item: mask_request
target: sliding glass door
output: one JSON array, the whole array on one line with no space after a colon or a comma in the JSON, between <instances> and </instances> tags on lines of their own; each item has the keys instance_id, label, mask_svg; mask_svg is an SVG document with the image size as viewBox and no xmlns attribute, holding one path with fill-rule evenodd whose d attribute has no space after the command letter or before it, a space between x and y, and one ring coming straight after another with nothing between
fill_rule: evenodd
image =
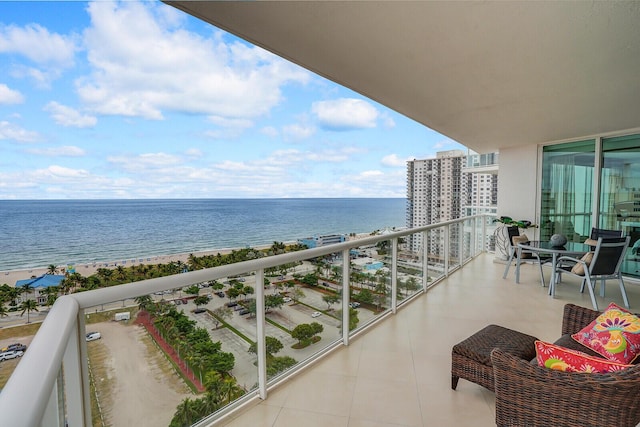
<instances>
[{"instance_id":1,"label":"sliding glass door","mask_svg":"<svg viewBox=\"0 0 640 427\"><path fill-rule=\"evenodd\" d=\"M592 226L607 229L622 230L625 236L631 236L631 246L627 253L622 269L627 276L640 276L640 134L602 139L600 147L596 147L596 140L588 140L543 147L541 193L540 240L547 240L554 234L563 234L568 240L582 242L588 237ZM601 152L600 162L596 162L596 152ZM593 221L593 212L597 212L597 220Z\"/></svg>"},{"instance_id":2,"label":"sliding glass door","mask_svg":"<svg viewBox=\"0 0 640 427\"><path fill-rule=\"evenodd\" d=\"M640 245L640 135L602 139L602 161L599 221L600 228L615 229L622 229L625 235L631 236L631 248L627 253L626 261L623 265L623 272L628 275L639 275L640 257L637 252Z\"/></svg>"},{"instance_id":3,"label":"sliding glass door","mask_svg":"<svg viewBox=\"0 0 640 427\"><path fill-rule=\"evenodd\" d=\"M543 150L540 236L541 240L548 240L554 234L562 234L570 241L584 241L589 234L591 227L594 187L595 149L595 140L583 141L544 147Z\"/></svg>"}]
</instances>

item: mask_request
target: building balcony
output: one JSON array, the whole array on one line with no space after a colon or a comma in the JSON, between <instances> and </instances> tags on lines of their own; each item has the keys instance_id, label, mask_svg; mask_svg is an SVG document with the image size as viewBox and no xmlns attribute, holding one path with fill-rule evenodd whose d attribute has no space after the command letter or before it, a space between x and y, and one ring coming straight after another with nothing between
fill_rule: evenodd
<instances>
[{"instance_id":1,"label":"building balcony","mask_svg":"<svg viewBox=\"0 0 640 427\"><path fill-rule=\"evenodd\" d=\"M483 253L486 237L492 233L490 217L480 216L264 258L62 297L56 302L0 396L0 412L8 425L92 426L92 418L106 417L109 425L143 425L140 414L156 415L153 425L168 425L180 401L158 405L170 380L163 378L155 389L133 383L129 391L118 387L124 376L131 377L150 370L144 358L130 370L117 371L123 358L137 358L134 347L119 353L115 349L102 364L117 367L98 378L88 346L108 344L111 337L105 333L97 343L84 341L86 331L101 328L99 323L88 326L92 312L100 312L108 304L129 308L137 305L132 299L198 283L242 275L261 284L271 269L298 260L330 261L331 265L314 267L328 276L331 271L345 279L336 279L321 292L338 287L350 288L353 299L368 287L381 298L358 307L359 324L350 332L341 327L349 322L349 298L338 303L344 310L332 309L316 295L318 289L306 289L300 302L249 319L234 312L227 322L241 335L257 343L256 355L247 353L248 344L224 328L223 350L233 352L234 345L245 349L235 353L236 364L231 373L244 390L240 397L193 422L198 426L428 426L494 425L494 393L461 379L456 391L451 390L451 347L488 324L499 324L552 342L559 336L564 303L570 302L590 307L589 294L579 294L579 284L566 279L551 298L540 284L537 266L523 265L519 285L511 277L503 279L504 264L494 262L494 254ZM376 249L389 274L373 286L373 277L354 276L346 260L359 251L368 253ZM283 329L315 320L324 326L321 340L305 350L292 350ZM278 336L286 345L284 351L295 356L296 364L277 375L267 374L265 336ZM417 232L425 242L442 242L442 253L410 252L405 245ZM102 406L91 403L96 383L107 380L115 382L113 394ZM256 286L256 313L264 312L266 302L279 288ZM640 287L629 285L628 291L632 309L640 302ZM612 286L607 301L623 302ZM118 398L135 395L136 407ZM310 316L323 304L321 317ZM201 394L187 394L191 400L201 398ZM192 366L191 376L196 379L199 373ZM150 376L166 375L148 371ZM219 302L215 295L210 304Z\"/></svg>"},{"instance_id":2,"label":"building balcony","mask_svg":"<svg viewBox=\"0 0 640 427\"><path fill-rule=\"evenodd\" d=\"M510 277L503 279L504 264L495 263L493 254L487 253L478 257L408 304L387 320L380 323L331 354L308 370L274 390L265 401L251 407L231 421L220 424L229 427L264 425L277 427L312 426L359 426L398 427L431 426L452 427L467 426L486 427L495 426L495 398L493 393L480 386L461 379L455 392L451 388L451 347L488 324L499 324L552 342L560 336L563 306L568 302L591 308L588 293L580 294L578 282L567 279L558 289L555 297L550 297L541 285L536 264L523 266L520 284L515 284L512 268ZM640 301L640 287L627 285L632 309L638 309ZM623 304L619 293L612 283L606 300Z\"/></svg>"}]
</instances>

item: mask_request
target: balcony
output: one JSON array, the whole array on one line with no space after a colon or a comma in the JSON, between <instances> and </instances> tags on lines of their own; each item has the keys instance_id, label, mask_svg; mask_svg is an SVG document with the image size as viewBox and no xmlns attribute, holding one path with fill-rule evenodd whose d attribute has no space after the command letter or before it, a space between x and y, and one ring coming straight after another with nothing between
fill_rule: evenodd
<instances>
[{"instance_id":1,"label":"balcony","mask_svg":"<svg viewBox=\"0 0 640 427\"><path fill-rule=\"evenodd\" d=\"M528 265L522 271L521 283L516 285L512 277L502 279L503 265L493 262L493 254L483 254L399 311L387 321L381 323L327 357L312 368L271 393L268 400L252 407L232 421L222 425L233 427L252 425L266 425L278 427L310 426L428 426L456 427L461 426L495 426L495 404L493 392L461 379L455 392L450 389L450 352L453 345L490 323L500 324L535 336L543 340L554 340L559 337L563 305L570 302L587 307L591 306L588 295L578 293L579 284L568 279L559 288L555 298L548 296L545 288L541 288L536 265ZM638 310L640 298L640 287L627 284L632 309ZM611 285L607 300L623 304L618 291Z\"/></svg>"},{"instance_id":2,"label":"balcony","mask_svg":"<svg viewBox=\"0 0 640 427\"><path fill-rule=\"evenodd\" d=\"M570 302L590 307L589 295L578 293L579 284L566 279L552 299L540 285L537 266L523 265L520 284L515 284L513 277L502 279L504 264L495 263L493 254L481 253L485 236L491 232L488 217L480 216L442 224L230 265L63 297L56 303L0 397L0 412L8 425L21 426L46 425L91 425L90 394L87 355L88 344L84 339L86 315L104 304L115 302L129 307L132 298L213 279L254 272L258 284L265 278L265 269L295 260L328 256L338 262L349 257L350 251L388 241L392 256L384 260L391 273L387 285L391 291L380 303L382 310L375 316L368 316L366 310L359 310L362 324L349 333L338 326L348 318L323 313L325 332L316 349L283 374L268 378L265 363L264 336L274 334L264 316L257 316L245 333L257 337L258 351L244 384L249 384L243 396L194 425L245 426L249 425L290 426L423 426L494 425L494 393L461 379L456 392L450 389L450 352L453 345L489 323L495 323L534 335L544 340L553 340L559 336L563 304ZM417 263L422 269L415 277L426 277L426 289L421 286L413 291L399 286L406 268L402 241L417 233L432 247L441 241L443 250L438 257L428 256L431 261ZM350 263L342 263L343 285L354 286ZM630 283L628 290L632 308L638 308L640 289ZM263 311L266 291L259 285L256 289L257 313ZM621 304L620 297L612 285L607 299ZM349 300L339 303L346 308ZM145 389L136 393L153 393ZM328 329L330 323L339 327Z\"/></svg>"}]
</instances>

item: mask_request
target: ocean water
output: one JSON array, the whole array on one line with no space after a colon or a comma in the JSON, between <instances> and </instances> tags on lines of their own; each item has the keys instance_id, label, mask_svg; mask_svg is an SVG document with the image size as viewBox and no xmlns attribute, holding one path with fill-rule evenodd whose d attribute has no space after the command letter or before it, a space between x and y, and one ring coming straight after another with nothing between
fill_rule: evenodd
<instances>
[{"instance_id":1,"label":"ocean water","mask_svg":"<svg viewBox=\"0 0 640 427\"><path fill-rule=\"evenodd\" d=\"M160 200L40 200L18 201L0 200L0 271L61 265L145 258L155 256L270 244L276 241L290 241L314 235L360 233L405 226L406 199L323 198L319 199L218 199Z\"/></svg>"}]
</instances>

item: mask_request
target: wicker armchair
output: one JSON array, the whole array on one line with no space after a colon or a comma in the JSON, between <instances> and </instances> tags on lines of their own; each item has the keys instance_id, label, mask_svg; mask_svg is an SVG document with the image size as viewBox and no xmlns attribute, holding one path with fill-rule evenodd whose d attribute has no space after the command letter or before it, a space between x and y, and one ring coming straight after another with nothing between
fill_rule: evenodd
<instances>
[{"instance_id":1,"label":"wicker armchair","mask_svg":"<svg viewBox=\"0 0 640 427\"><path fill-rule=\"evenodd\" d=\"M522 359L496 349L490 354L494 369L496 404L496 426L523 427L600 427L604 426L635 427L640 421L640 365L613 373L603 374L569 373L540 367ZM577 332L597 317L598 312L571 304L565 306L562 330L563 335Z\"/></svg>"}]
</instances>

